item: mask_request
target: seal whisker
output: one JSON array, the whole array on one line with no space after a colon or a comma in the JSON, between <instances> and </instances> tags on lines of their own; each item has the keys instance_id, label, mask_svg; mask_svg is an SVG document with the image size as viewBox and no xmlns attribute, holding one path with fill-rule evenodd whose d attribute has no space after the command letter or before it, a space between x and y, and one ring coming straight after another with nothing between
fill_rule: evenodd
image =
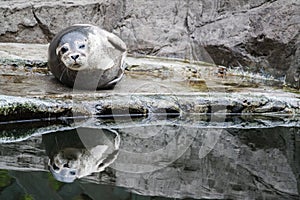
<instances>
[{"instance_id":1,"label":"seal whisker","mask_svg":"<svg viewBox=\"0 0 300 200\"><path fill-rule=\"evenodd\" d=\"M62 79L64 75L67 70L67 68L64 68L63 73L62 71L60 78L59 79L62 83Z\"/></svg>"}]
</instances>

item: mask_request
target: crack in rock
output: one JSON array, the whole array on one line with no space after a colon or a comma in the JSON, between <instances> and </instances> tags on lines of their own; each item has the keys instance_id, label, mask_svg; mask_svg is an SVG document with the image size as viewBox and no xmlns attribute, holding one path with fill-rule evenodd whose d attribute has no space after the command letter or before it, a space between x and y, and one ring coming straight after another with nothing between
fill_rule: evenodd
<instances>
[{"instance_id":1,"label":"crack in rock","mask_svg":"<svg viewBox=\"0 0 300 200\"><path fill-rule=\"evenodd\" d=\"M38 25L47 39L48 41L49 43L55 35L55 34L51 32L48 26L41 21L37 15L34 7L32 7L32 12L34 17L38 24Z\"/></svg>"}]
</instances>

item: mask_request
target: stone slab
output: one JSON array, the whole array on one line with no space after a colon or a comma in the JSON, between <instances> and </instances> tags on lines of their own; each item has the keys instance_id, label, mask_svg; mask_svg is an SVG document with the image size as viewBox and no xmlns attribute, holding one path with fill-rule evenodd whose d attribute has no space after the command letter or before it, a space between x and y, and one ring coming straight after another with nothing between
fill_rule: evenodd
<instances>
[{"instance_id":1,"label":"stone slab","mask_svg":"<svg viewBox=\"0 0 300 200\"><path fill-rule=\"evenodd\" d=\"M299 92L282 86L277 81L247 74L241 74L235 71L228 71L225 76L219 74L220 67L202 62L190 62L186 60L151 57L130 57L126 58L127 69L125 76L119 84L112 90L86 91L69 88L59 83L47 69L46 65L47 45L5 43L1 44L0 59L2 63L0 69L1 97L1 122L9 119L9 115L15 115L10 119L18 119L14 117L28 116L36 111L41 114L47 115L51 113L58 114L56 110L48 106L47 111L43 110L45 106L42 102L52 101L54 105L61 108L61 115L69 114L63 105L67 106L69 110L80 115L89 116L111 114L116 111L125 114L173 113L182 114L187 113L204 114L221 112L227 114L287 115L296 116L300 113ZM37 109L28 109L28 105Z\"/></svg>"}]
</instances>

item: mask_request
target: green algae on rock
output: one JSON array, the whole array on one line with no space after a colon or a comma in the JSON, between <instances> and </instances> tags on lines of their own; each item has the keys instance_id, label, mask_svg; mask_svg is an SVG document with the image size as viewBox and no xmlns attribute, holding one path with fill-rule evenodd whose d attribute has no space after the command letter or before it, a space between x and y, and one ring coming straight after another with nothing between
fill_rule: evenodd
<instances>
[{"instance_id":1,"label":"green algae on rock","mask_svg":"<svg viewBox=\"0 0 300 200\"><path fill-rule=\"evenodd\" d=\"M16 97L14 96L0 95L0 121L21 120L35 119L44 118L49 118L56 117L64 115L69 115L71 111L71 108L69 104L65 102L56 102L49 100L45 100L43 101L38 99L30 98Z\"/></svg>"}]
</instances>

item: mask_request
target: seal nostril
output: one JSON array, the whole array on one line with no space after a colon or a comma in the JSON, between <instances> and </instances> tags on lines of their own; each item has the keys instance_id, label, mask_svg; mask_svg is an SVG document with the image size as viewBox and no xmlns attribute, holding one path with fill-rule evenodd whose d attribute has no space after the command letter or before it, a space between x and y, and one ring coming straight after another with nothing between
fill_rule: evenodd
<instances>
[{"instance_id":1,"label":"seal nostril","mask_svg":"<svg viewBox=\"0 0 300 200\"><path fill-rule=\"evenodd\" d=\"M72 176L76 175L76 172L75 171L70 171L70 175L74 175Z\"/></svg>"},{"instance_id":2,"label":"seal nostril","mask_svg":"<svg viewBox=\"0 0 300 200\"><path fill-rule=\"evenodd\" d=\"M69 167L68 163L67 163L62 166L68 168L69 168Z\"/></svg>"},{"instance_id":3,"label":"seal nostril","mask_svg":"<svg viewBox=\"0 0 300 200\"><path fill-rule=\"evenodd\" d=\"M79 57L79 55L77 53L76 55L72 55L71 58L76 61L76 59L80 58Z\"/></svg>"}]
</instances>

